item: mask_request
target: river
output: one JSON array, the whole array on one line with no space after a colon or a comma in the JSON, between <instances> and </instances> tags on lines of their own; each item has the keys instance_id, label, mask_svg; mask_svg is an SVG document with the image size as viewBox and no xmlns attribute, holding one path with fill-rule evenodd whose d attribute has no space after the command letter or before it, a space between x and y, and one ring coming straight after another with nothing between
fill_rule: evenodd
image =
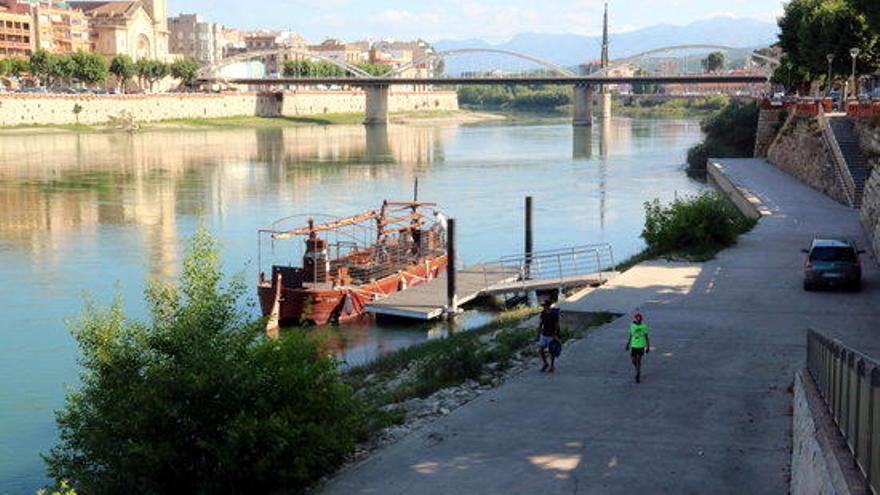
<instances>
[{"instance_id":1,"label":"river","mask_svg":"<svg viewBox=\"0 0 880 495\"><path fill-rule=\"evenodd\" d=\"M76 345L63 321L77 316L86 292L104 304L119 290L131 315L144 316L142 293L146 277L175 277L187 239L200 224L208 227L222 242L225 268L256 280L256 230L283 216L311 212L345 215L378 206L383 199L410 199L414 178L419 177L420 199L440 202L457 224L460 257L472 263L522 251L522 198L535 197L535 250L598 242L610 242L617 260L639 252L644 201L701 191L706 187L682 173L685 151L702 137L697 120L636 120L620 118L587 128L574 128L565 120L495 122L467 125L411 124L370 131L361 126L317 126L220 130L173 130L126 134L20 134L0 136L0 382L0 493L32 493L45 482L40 456L57 441L53 412L62 405L66 389L77 384ZM323 330L351 364L449 331L445 325L377 325L367 323ZM460 324L476 325L484 318L475 312Z\"/></svg>"}]
</instances>

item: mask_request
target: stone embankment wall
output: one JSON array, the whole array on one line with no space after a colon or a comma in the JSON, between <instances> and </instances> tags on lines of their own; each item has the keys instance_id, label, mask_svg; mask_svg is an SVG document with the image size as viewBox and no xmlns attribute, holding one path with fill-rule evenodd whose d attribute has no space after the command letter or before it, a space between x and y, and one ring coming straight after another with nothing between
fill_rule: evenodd
<instances>
[{"instance_id":1,"label":"stone embankment wall","mask_svg":"<svg viewBox=\"0 0 880 495\"><path fill-rule=\"evenodd\" d=\"M779 168L813 188L842 203L847 203L846 194L841 184L831 157L831 153L822 137L822 130L817 119L809 117L795 116L788 125L780 133L766 155L768 160Z\"/></svg>"},{"instance_id":2,"label":"stone embankment wall","mask_svg":"<svg viewBox=\"0 0 880 495\"><path fill-rule=\"evenodd\" d=\"M116 95L55 95L9 94L0 95L0 127L39 125L103 124L123 114L128 114L137 122L150 122L175 119L214 118L246 116L299 116L332 113L360 113L364 111L365 97L362 91L312 92L262 93ZM458 110L458 102L456 92L406 92L396 93L392 91L389 97L389 110L393 112L439 110Z\"/></svg>"},{"instance_id":3,"label":"stone embankment wall","mask_svg":"<svg viewBox=\"0 0 880 495\"><path fill-rule=\"evenodd\" d=\"M862 198L861 219L866 232L866 236L872 244L873 252L880 256L880 119L874 118L856 119L855 129L859 137L861 146L869 167L868 176Z\"/></svg>"},{"instance_id":4,"label":"stone embankment wall","mask_svg":"<svg viewBox=\"0 0 880 495\"><path fill-rule=\"evenodd\" d=\"M754 157L766 157L769 148L788 115L788 113L785 109L781 108L773 108L769 109L761 108L759 112L754 152Z\"/></svg>"}]
</instances>

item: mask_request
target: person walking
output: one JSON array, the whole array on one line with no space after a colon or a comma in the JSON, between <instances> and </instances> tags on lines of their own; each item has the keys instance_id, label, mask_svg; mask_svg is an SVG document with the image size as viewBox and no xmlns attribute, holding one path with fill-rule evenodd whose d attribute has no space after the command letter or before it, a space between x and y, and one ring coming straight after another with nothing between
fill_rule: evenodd
<instances>
[{"instance_id":1,"label":"person walking","mask_svg":"<svg viewBox=\"0 0 880 495\"><path fill-rule=\"evenodd\" d=\"M558 350L560 343L560 335L559 314L558 310L552 308L552 302L548 299L543 304L543 309L540 315L540 321L538 329L539 334L538 339L540 356L543 362L543 366L540 372L554 372L557 353L553 352L551 346L556 345ZM548 364L547 355L549 349L550 360Z\"/></svg>"},{"instance_id":2,"label":"person walking","mask_svg":"<svg viewBox=\"0 0 880 495\"><path fill-rule=\"evenodd\" d=\"M627 341L625 349L631 352L631 360L636 372L635 379L636 383L640 383L641 375L641 366L644 355L650 352L649 328L643 321L643 317L641 313L634 313L633 321L629 328Z\"/></svg>"}]
</instances>

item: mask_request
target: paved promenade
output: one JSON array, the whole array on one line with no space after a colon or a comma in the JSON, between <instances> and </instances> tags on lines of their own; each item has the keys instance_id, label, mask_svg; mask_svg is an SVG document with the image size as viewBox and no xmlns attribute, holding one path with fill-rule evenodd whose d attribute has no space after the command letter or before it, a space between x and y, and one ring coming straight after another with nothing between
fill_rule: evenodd
<instances>
[{"instance_id":1,"label":"paved promenade","mask_svg":"<svg viewBox=\"0 0 880 495\"><path fill-rule=\"evenodd\" d=\"M760 160L725 160L725 174L760 198L767 214L756 228L715 260L701 265L651 263L646 272L651 281L619 282L594 295L611 301L616 289L628 305L637 305L653 328L654 351L647 355L642 385L633 383L628 356L623 350L628 322L625 317L596 330L587 338L567 348L554 376L528 371L346 471L326 487L324 494L571 493L729 493L772 494L787 493L790 451L791 395L788 391L795 370L803 366L805 329L810 326L832 332L880 356L876 312L880 305L880 275L872 262L865 262L866 282L863 293L804 293L801 288L802 248L814 233L862 238L856 212L842 207ZM585 299L571 305L591 310Z\"/></svg>"}]
</instances>

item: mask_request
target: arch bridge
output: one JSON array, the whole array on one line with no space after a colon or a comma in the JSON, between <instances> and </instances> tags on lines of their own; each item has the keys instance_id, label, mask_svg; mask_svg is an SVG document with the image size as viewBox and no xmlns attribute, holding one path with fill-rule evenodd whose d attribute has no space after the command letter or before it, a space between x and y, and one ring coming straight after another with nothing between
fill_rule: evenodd
<instances>
[{"instance_id":1,"label":"arch bridge","mask_svg":"<svg viewBox=\"0 0 880 495\"><path fill-rule=\"evenodd\" d=\"M693 44L658 48L613 61L610 66L585 76L542 58L519 52L492 48L465 48L429 53L378 76L370 74L353 64L315 53L283 48L242 53L201 69L198 79L205 83L219 82L239 84L274 86L304 86L321 84L363 88L366 99L366 124L383 124L387 123L388 89L391 85L533 84L561 84L574 86L574 124L587 126L592 124L593 101L596 86L619 84L648 84L767 83L770 74L691 74L664 76L649 75L635 76L613 76L613 70L626 64L631 64L657 54L686 50L714 50L744 53L749 57L763 61L768 69L779 64L778 60L748 49L709 44ZM252 79L247 78L231 79L218 76L223 68L236 63L281 54L292 55L299 59L310 59L326 62L343 70L348 75L339 77L307 77ZM485 54L516 60L529 64L531 69L518 73L499 71L478 71L471 75L443 75L447 58ZM600 117L610 117L610 94L602 93L599 102Z\"/></svg>"}]
</instances>

